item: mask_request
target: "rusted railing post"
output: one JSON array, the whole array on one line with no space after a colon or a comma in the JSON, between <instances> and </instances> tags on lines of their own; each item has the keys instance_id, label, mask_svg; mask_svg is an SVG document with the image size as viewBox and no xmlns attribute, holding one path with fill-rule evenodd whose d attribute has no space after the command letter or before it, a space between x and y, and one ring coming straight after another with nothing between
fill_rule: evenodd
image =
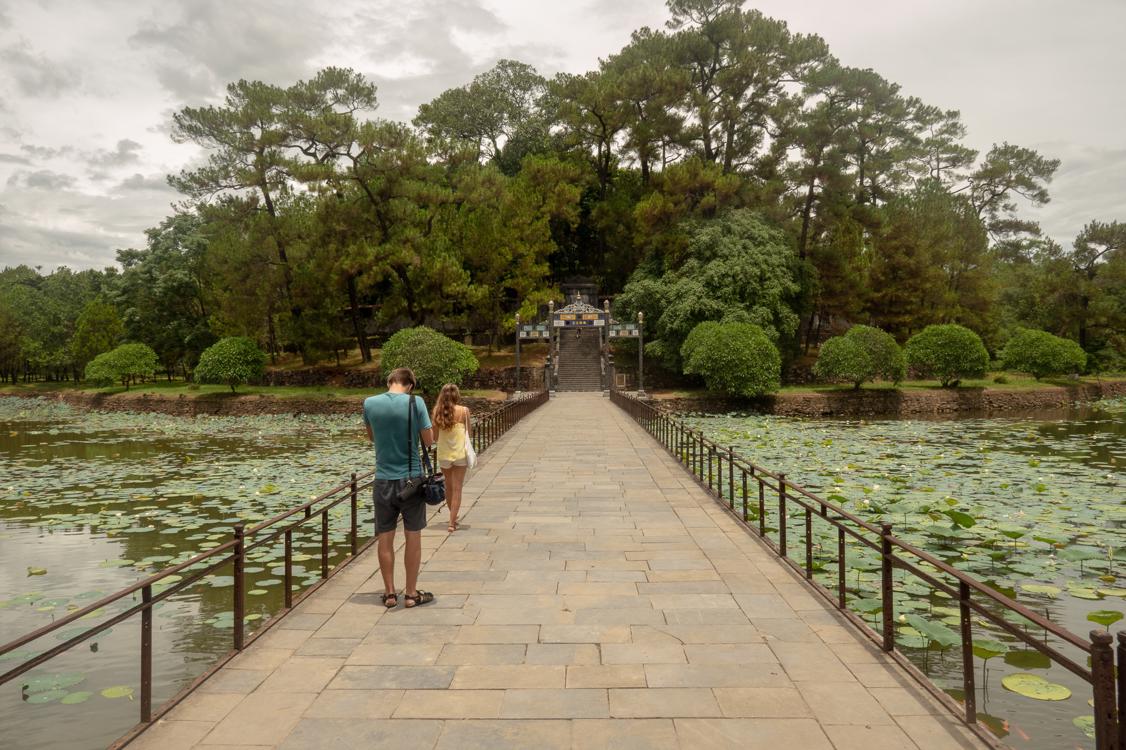
<instances>
[{"instance_id":1,"label":"rusted railing post","mask_svg":"<svg viewBox=\"0 0 1126 750\"><path fill-rule=\"evenodd\" d=\"M881 526L881 598L882 603L883 637L882 647L884 651L889 652L893 651L895 647L893 572L892 555L890 538L892 525L884 522Z\"/></svg>"},{"instance_id":2,"label":"rusted railing post","mask_svg":"<svg viewBox=\"0 0 1126 750\"><path fill-rule=\"evenodd\" d=\"M758 525L760 537L765 537L766 533L766 517L765 490L764 481L760 476L755 477L758 484ZM752 468L752 476L755 476L753 466Z\"/></svg>"},{"instance_id":3,"label":"rusted railing post","mask_svg":"<svg viewBox=\"0 0 1126 750\"><path fill-rule=\"evenodd\" d=\"M1112 646L1113 638L1110 633L1102 630L1091 630L1090 634L1091 646L1091 668L1095 738L1096 750L1118 750L1118 736L1119 732L1117 719L1114 659Z\"/></svg>"},{"instance_id":4,"label":"rusted railing post","mask_svg":"<svg viewBox=\"0 0 1126 750\"><path fill-rule=\"evenodd\" d=\"M1118 705L1118 746L1119 750L1126 748L1126 631L1119 631L1117 635L1117 661L1118 667L1117 671Z\"/></svg>"},{"instance_id":5,"label":"rusted railing post","mask_svg":"<svg viewBox=\"0 0 1126 750\"><path fill-rule=\"evenodd\" d=\"M847 564L846 555L845 534L844 527L837 525L838 534L837 543L838 577L838 606L843 610L846 605L846 570Z\"/></svg>"},{"instance_id":6,"label":"rusted railing post","mask_svg":"<svg viewBox=\"0 0 1126 750\"><path fill-rule=\"evenodd\" d=\"M236 544L234 550L233 573L233 603L234 649L238 651L242 650L244 646L245 624L245 579L244 571L245 563L245 526L242 522L235 524L233 531Z\"/></svg>"},{"instance_id":7,"label":"rusted railing post","mask_svg":"<svg viewBox=\"0 0 1126 750\"><path fill-rule=\"evenodd\" d=\"M787 515L785 485L785 474L778 474L779 528L779 555L784 558L787 556Z\"/></svg>"},{"instance_id":8,"label":"rusted railing post","mask_svg":"<svg viewBox=\"0 0 1126 750\"><path fill-rule=\"evenodd\" d=\"M966 723L972 726L977 722L975 672L973 660L973 642L971 612L970 604L971 590L967 582L959 580L959 602L962 650L963 683L965 716Z\"/></svg>"},{"instance_id":9,"label":"rusted railing post","mask_svg":"<svg viewBox=\"0 0 1126 750\"><path fill-rule=\"evenodd\" d=\"M734 447L729 445L728 452L729 478L729 505L730 509L734 510L735 504L735 493L734 470L735 461L734 454Z\"/></svg>"},{"instance_id":10,"label":"rusted railing post","mask_svg":"<svg viewBox=\"0 0 1126 750\"><path fill-rule=\"evenodd\" d=\"M287 610L292 608L293 604L292 589L292 528L286 528L284 535L284 573L283 577L284 593L284 605Z\"/></svg>"},{"instance_id":11,"label":"rusted railing post","mask_svg":"<svg viewBox=\"0 0 1126 750\"><path fill-rule=\"evenodd\" d=\"M742 497L742 518L744 522L748 522L749 518L748 507L748 483L747 472L745 469L741 469Z\"/></svg>"},{"instance_id":12,"label":"rusted railing post","mask_svg":"<svg viewBox=\"0 0 1126 750\"><path fill-rule=\"evenodd\" d=\"M152 719L152 609L151 605L152 595L152 585L145 585L142 590L142 602L145 606L141 613L141 674L140 685L141 689L140 702L141 723L149 723Z\"/></svg>"},{"instance_id":13,"label":"rusted railing post","mask_svg":"<svg viewBox=\"0 0 1126 750\"><path fill-rule=\"evenodd\" d=\"M321 511L321 578L327 578L329 570L329 528L328 507Z\"/></svg>"},{"instance_id":14,"label":"rusted railing post","mask_svg":"<svg viewBox=\"0 0 1126 750\"><path fill-rule=\"evenodd\" d=\"M356 473L352 471L350 482L350 553L352 557L356 556L358 549L358 498Z\"/></svg>"},{"instance_id":15,"label":"rusted railing post","mask_svg":"<svg viewBox=\"0 0 1126 750\"><path fill-rule=\"evenodd\" d=\"M812 580L813 576L813 553L812 530L812 512L808 505L805 509L805 558L806 576L807 580Z\"/></svg>"},{"instance_id":16,"label":"rusted railing post","mask_svg":"<svg viewBox=\"0 0 1126 750\"><path fill-rule=\"evenodd\" d=\"M713 485L713 465L716 453L714 446L709 445L707 455L707 485L709 492L715 491ZM715 494L722 496L720 492Z\"/></svg>"}]
</instances>

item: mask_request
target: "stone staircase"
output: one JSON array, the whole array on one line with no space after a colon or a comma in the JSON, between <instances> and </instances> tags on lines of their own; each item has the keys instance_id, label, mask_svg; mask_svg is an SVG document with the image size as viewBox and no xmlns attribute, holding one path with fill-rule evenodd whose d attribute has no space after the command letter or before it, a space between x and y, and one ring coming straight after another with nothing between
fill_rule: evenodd
<instances>
[{"instance_id":1,"label":"stone staircase","mask_svg":"<svg viewBox=\"0 0 1126 750\"><path fill-rule=\"evenodd\" d=\"M600 360L600 331L596 329L563 329L559 330L559 357L557 391L600 391L602 387Z\"/></svg>"}]
</instances>

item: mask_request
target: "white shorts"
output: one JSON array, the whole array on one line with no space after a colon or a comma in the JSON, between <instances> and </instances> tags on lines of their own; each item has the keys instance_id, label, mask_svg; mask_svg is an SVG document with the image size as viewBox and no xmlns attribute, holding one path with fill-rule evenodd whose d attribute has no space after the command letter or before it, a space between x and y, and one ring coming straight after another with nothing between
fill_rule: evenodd
<instances>
[{"instance_id":1,"label":"white shorts","mask_svg":"<svg viewBox=\"0 0 1126 750\"><path fill-rule=\"evenodd\" d=\"M467 458L461 458L453 461L445 460L439 461L439 467L444 470L453 467L465 467L468 465Z\"/></svg>"}]
</instances>

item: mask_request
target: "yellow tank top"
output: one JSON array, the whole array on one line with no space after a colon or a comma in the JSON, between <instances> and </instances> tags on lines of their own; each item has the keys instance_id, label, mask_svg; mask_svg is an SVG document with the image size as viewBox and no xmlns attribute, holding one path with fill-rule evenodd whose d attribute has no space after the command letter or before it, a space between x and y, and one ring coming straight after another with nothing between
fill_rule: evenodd
<instances>
[{"instance_id":1,"label":"yellow tank top","mask_svg":"<svg viewBox=\"0 0 1126 750\"><path fill-rule=\"evenodd\" d=\"M438 461L456 461L466 458L466 432L464 423L459 422L454 424L452 428L440 430L437 449Z\"/></svg>"}]
</instances>

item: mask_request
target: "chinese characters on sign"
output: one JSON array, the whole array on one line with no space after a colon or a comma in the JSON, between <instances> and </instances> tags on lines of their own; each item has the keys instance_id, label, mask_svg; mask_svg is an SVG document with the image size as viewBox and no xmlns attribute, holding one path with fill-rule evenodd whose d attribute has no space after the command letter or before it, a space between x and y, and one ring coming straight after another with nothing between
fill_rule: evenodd
<instances>
[{"instance_id":1,"label":"chinese characters on sign","mask_svg":"<svg viewBox=\"0 0 1126 750\"><path fill-rule=\"evenodd\" d=\"M626 323L624 324L614 324L610 326L609 333L609 338L619 338L640 337L640 330L637 324L633 323Z\"/></svg>"},{"instance_id":2,"label":"chinese characters on sign","mask_svg":"<svg viewBox=\"0 0 1126 750\"><path fill-rule=\"evenodd\" d=\"M537 340L550 338L550 332L548 326L543 324L527 324L519 326L519 339L533 339Z\"/></svg>"},{"instance_id":3,"label":"chinese characters on sign","mask_svg":"<svg viewBox=\"0 0 1126 750\"><path fill-rule=\"evenodd\" d=\"M554 327L564 327L587 326L602 327L606 325L604 314L595 312L596 313L556 313L553 323Z\"/></svg>"}]
</instances>

